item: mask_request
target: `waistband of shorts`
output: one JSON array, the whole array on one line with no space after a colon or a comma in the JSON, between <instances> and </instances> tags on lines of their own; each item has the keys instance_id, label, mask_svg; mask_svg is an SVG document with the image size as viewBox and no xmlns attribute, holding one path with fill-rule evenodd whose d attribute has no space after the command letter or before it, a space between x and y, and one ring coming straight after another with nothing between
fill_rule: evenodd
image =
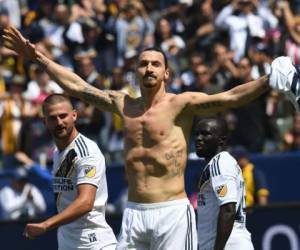
<instances>
[{"instance_id":1,"label":"waistband of shorts","mask_svg":"<svg viewBox=\"0 0 300 250\"><path fill-rule=\"evenodd\" d=\"M173 206L182 205L189 205L190 203L189 199L187 198L182 198L184 199L180 199L168 201L153 203L140 203L132 202L128 201L126 207L128 208L141 210L156 209Z\"/></svg>"}]
</instances>

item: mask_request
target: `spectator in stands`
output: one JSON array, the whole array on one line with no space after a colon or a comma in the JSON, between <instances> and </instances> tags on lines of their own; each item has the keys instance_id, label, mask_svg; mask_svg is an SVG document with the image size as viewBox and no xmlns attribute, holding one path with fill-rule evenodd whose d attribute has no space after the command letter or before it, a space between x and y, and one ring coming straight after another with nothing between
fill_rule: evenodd
<instances>
[{"instance_id":1,"label":"spectator in stands","mask_svg":"<svg viewBox=\"0 0 300 250\"><path fill-rule=\"evenodd\" d=\"M0 110L1 132L2 156L3 166L6 168L12 168L16 167L17 163L14 156L17 150L17 140L23 120L26 116L30 116L31 112L31 107L29 102L25 100L22 96L22 92L24 89L24 77L16 74L8 85L9 92L5 95L0 103Z\"/></svg>"},{"instance_id":2,"label":"spectator in stands","mask_svg":"<svg viewBox=\"0 0 300 250\"><path fill-rule=\"evenodd\" d=\"M247 150L243 147L238 146L232 148L232 154L236 159L243 172L243 176L245 181L246 199L246 208L250 208L254 206L264 206L268 204L269 191L267 187L266 179L264 173L259 169L250 161L249 156Z\"/></svg>"},{"instance_id":3,"label":"spectator in stands","mask_svg":"<svg viewBox=\"0 0 300 250\"><path fill-rule=\"evenodd\" d=\"M43 99L52 93L63 93L63 89L56 84L53 80L51 80L48 74L44 69L37 65L33 65L32 67L33 67L35 75L35 79L30 80L27 86L27 88L23 95L26 99L31 101L36 100L39 98Z\"/></svg>"},{"instance_id":4,"label":"spectator in stands","mask_svg":"<svg viewBox=\"0 0 300 250\"><path fill-rule=\"evenodd\" d=\"M103 33L103 29L98 24L94 18L90 17L81 17L76 21L75 21L68 26L64 34L65 43L69 50L69 54L72 58L75 65L77 60L83 57L89 57L95 59L98 57L100 46L104 46L99 39L100 39ZM93 60L96 61L98 60Z\"/></svg>"},{"instance_id":5,"label":"spectator in stands","mask_svg":"<svg viewBox=\"0 0 300 250\"><path fill-rule=\"evenodd\" d=\"M68 49L65 44L63 36L65 31L69 24L69 17L70 15L68 7L66 4L59 4L61 3L55 5L53 11L51 20L48 20L48 23L44 23L45 27L44 32L45 30L46 44L50 50L55 60L59 62L63 65L67 67L72 68L70 55L67 53ZM43 25L43 23L40 24Z\"/></svg>"},{"instance_id":6,"label":"spectator in stands","mask_svg":"<svg viewBox=\"0 0 300 250\"><path fill-rule=\"evenodd\" d=\"M100 131L103 127L105 123L105 114L91 105L89 105L77 99L74 101L74 105L78 113L77 127L80 132L84 134L91 139L99 143L99 137ZM104 90L105 89L109 89L109 80L104 76L97 71L96 66L94 62L89 56L83 56L76 59L76 70L82 79L83 79L87 82L93 86L100 89Z\"/></svg>"},{"instance_id":7,"label":"spectator in stands","mask_svg":"<svg viewBox=\"0 0 300 250\"><path fill-rule=\"evenodd\" d=\"M0 8L2 9L6 9L8 13L9 17L9 18L14 26L20 28L21 26L21 5L20 1L16 0L1 0L0 4Z\"/></svg>"},{"instance_id":8,"label":"spectator in stands","mask_svg":"<svg viewBox=\"0 0 300 250\"><path fill-rule=\"evenodd\" d=\"M85 56L78 57L76 61L76 70L78 73L80 77L81 77L87 82L95 87L103 90L109 88L109 82L107 78L103 75L99 73L94 62L91 57Z\"/></svg>"},{"instance_id":9,"label":"spectator in stands","mask_svg":"<svg viewBox=\"0 0 300 250\"><path fill-rule=\"evenodd\" d=\"M4 47L4 43L2 38L3 32L4 29L11 25L11 22L8 11L6 8L0 8L0 36L1 34L0 43L0 54L1 74L5 81L6 79L10 80L13 76L13 74L16 70L17 66L16 66L19 61L20 61L14 52L11 51Z\"/></svg>"},{"instance_id":10,"label":"spectator in stands","mask_svg":"<svg viewBox=\"0 0 300 250\"><path fill-rule=\"evenodd\" d=\"M246 52L253 39L259 38L260 39L264 39L269 28L277 25L277 20L272 14L270 10L260 5L259 1L251 0L233 0L230 4L223 8L216 18L215 23L218 28L224 30L228 31L229 35L230 45L230 50L236 51L234 59L235 62L239 61L242 57L246 55Z\"/></svg>"},{"instance_id":11,"label":"spectator in stands","mask_svg":"<svg viewBox=\"0 0 300 250\"><path fill-rule=\"evenodd\" d=\"M286 151L299 151L300 149L300 115L295 115L294 117L293 126L291 130L286 132L284 135L284 144L285 142L284 149Z\"/></svg>"},{"instance_id":12,"label":"spectator in stands","mask_svg":"<svg viewBox=\"0 0 300 250\"><path fill-rule=\"evenodd\" d=\"M294 112L291 104L283 94L276 91L271 91L267 97L266 102L266 112L268 119L268 128L267 132L268 136L265 142L264 152L268 153L282 151L289 151L289 136L286 137L292 129L293 127Z\"/></svg>"},{"instance_id":13,"label":"spectator in stands","mask_svg":"<svg viewBox=\"0 0 300 250\"><path fill-rule=\"evenodd\" d=\"M252 45L248 50L249 59L250 59L253 65L251 75L253 79L257 79L263 75L268 74L270 73L271 65L272 58L270 57L269 52L267 46L264 42L260 41Z\"/></svg>"},{"instance_id":14,"label":"spectator in stands","mask_svg":"<svg viewBox=\"0 0 300 250\"><path fill-rule=\"evenodd\" d=\"M162 18L157 22L156 26L155 35L156 40L155 41L158 48L159 46L166 55L169 61L170 67L173 71L175 75L175 77L179 77L181 70L182 72L182 58L183 50L184 50L186 46L184 41L181 36L174 34L170 23L167 18Z\"/></svg>"},{"instance_id":15,"label":"spectator in stands","mask_svg":"<svg viewBox=\"0 0 300 250\"><path fill-rule=\"evenodd\" d=\"M31 101L31 116L25 118L22 124L17 140L17 151L15 155L16 159L26 165L30 165L34 162L45 168L52 162L52 156L54 148L54 143L50 133L46 128L42 115L42 103L44 98L39 97ZM19 159L19 156L22 154L29 159L27 160L32 162L29 164Z\"/></svg>"},{"instance_id":16,"label":"spectator in stands","mask_svg":"<svg viewBox=\"0 0 300 250\"><path fill-rule=\"evenodd\" d=\"M124 66L124 57L128 51L137 50L135 51L139 52L144 48L148 46L153 44L154 25L147 13L142 2L140 0L136 1L130 1L123 6L120 12L120 14L117 18L115 24L116 33L117 55L117 66Z\"/></svg>"},{"instance_id":17,"label":"spectator in stands","mask_svg":"<svg viewBox=\"0 0 300 250\"><path fill-rule=\"evenodd\" d=\"M194 81L191 86L190 85L189 91L203 92L208 94L212 94L220 92L223 89L212 82L212 76L209 68L208 65L203 64L199 64L201 65L198 65L195 71L196 76Z\"/></svg>"},{"instance_id":18,"label":"spectator in stands","mask_svg":"<svg viewBox=\"0 0 300 250\"><path fill-rule=\"evenodd\" d=\"M279 8L281 9L285 30L287 31L286 35L283 31L282 35L282 39L283 37L285 42L284 46L284 50L285 54L289 56L295 64L299 64L300 62L300 15L294 15L290 7L289 1L280 1Z\"/></svg>"},{"instance_id":19,"label":"spectator in stands","mask_svg":"<svg viewBox=\"0 0 300 250\"><path fill-rule=\"evenodd\" d=\"M38 48L46 55L53 59L54 59L54 56L51 51L51 47L50 49L48 38L47 39L45 28L44 28L37 22L35 22L25 27L24 31L28 34L28 37L34 40L37 47Z\"/></svg>"},{"instance_id":20,"label":"spectator in stands","mask_svg":"<svg viewBox=\"0 0 300 250\"><path fill-rule=\"evenodd\" d=\"M188 27L186 32L187 36L187 50L192 51L200 51L206 55L209 59L211 51L211 47L213 43L217 36L216 29L214 23L214 19L215 15L212 4L214 2L211 0L205 0L203 1L197 1L190 9L189 13L186 17L187 23L186 27Z\"/></svg>"},{"instance_id":21,"label":"spectator in stands","mask_svg":"<svg viewBox=\"0 0 300 250\"><path fill-rule=\"evenodd\" d=\"M229 51L225 44L220 42L216 42L212 47L212 56L210 62L211 68L210 66L210 71L212 75L213 80L218 86L223 88L228 84L232 77L232 71L234 70L235 66L234 62L233 61L234 53L233 51Z\"/></svg>"},{"instance_id":22,"label":"spectator in stands","mask_svg":"<svg viewBox=\"0 0 300 250\"><path fill-rule=\"evenodd\" d=\"M93 1L87 0L89 1L82 0L78 0L80 1L74 1L74 2L71 7L71 15L70 19L71 21L75 21L79 19L81 17L93 17L95 14L95 3L100 1ZM102 2L101 0L100 2Z\"/></svg>"},{"instance_id":23,"label":"spectator in stands","mask_svg":"<svg viewBox=\"0 0 300 250\"><path fill-rule=\"evenodd\" d=\"M266 130L266 125L267 119L265 111L266 110L265 103L265 94L257 99L250 103L239 108L232 110L233 118L234 122L232 129L230 140L231 145L241 145L245 147L252 152L262 152L265 140ZM246 57L244 57L238 62L236 72L232 72L232 75L237 77L231 81L227 87L228 89L241 83L245 81L249 81L253 80L251 74L252 66L251 61Z\"/></svg>"},{"instance_id":24,"label":"spectator in stands","mask_svg":"<svg viewBox=\"0 0 300 250\"><path fill-rule=\"evenodd\" d=\"M204 63L204 57L202 54L198 53L192 53L189 57L187 68L187 69L183 71L181 75L182 85L182 89L183 91L187 89L192 85L195 80L197 74L196 73L197 68L199 65Z\"/></svg>"},{"instance_id":25,"label":"spectator in stands","mask_svg":"<svg viewBox=\"0 0 300 250\"><path fill-rule=\"evenodd\" d=\"M2 213L3 219L8 220L30 219L37 218L43 214L46 210L46 204L43 196L36 186L35 186L28 181L27 171L22 167L18 167L15 171L11 181L11 185L3 187L0 191L0 204L2 208Z\"/></svg>"}]
</instances>

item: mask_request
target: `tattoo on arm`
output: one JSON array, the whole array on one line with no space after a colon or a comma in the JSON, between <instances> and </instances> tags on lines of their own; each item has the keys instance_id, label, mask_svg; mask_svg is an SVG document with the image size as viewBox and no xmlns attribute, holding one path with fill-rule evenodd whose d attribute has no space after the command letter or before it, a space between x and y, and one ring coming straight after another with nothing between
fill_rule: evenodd
<instances>
[{"instance_id":1,"label":"tattoo on arm","mask_svg":"<svg viewBox=\"0 0 300 250\"><path fill-rule=\"evenodd\" d=\"M115 91L109 90L108 90L103 91L109 95L107 96L110 96L114 98L116 100L123 98L125 94L122 92Z\"/></svg>"},{"instance_id":2,"label":"tattoo on arm","mask_svg":"<svg viewBox=\"0 0 300 250\"><path fill-rule=\"evenodd\" d=\"M178 176L184 175L183 174L183 170L180 159L181 158L183 157L183 150L178 150L178 151L174 153L175 152L166 153L165 156L166 160L171 161L171 163L174 167L171 171L171 173L170 173L173 177Z\"/></svg>"},{"instance_id":3,"label":"tattoo on arm","mask_svg":"<svg viewBox=\"0 0 300 250\"><path fill-rule=\"evenodd\" d=\"M97 104L111 104L111 101L108 94L107 95L105 91L101 92L101 94L96 94L94 89L93 89L89 87L85 87L84 90L84 100L88 102L88 103Z\"/></svg>"},{"instance_id":4,"label":"tattoo on arm","mask_svg":"<svg viewBox=\"0 0 300 250\"><path fill-rule=\"evenodd\" d=\"M207 109L214 108L223 107L223 103L218 101L214 102L210 102L206 103L198 104L196 106L197 109Z\"/></svg>"},{"instance_id":5,"label":"tattoo on arm","mask_svg":"<svg viewBox=\"0 0 300 250\"><path fill-rule=\"evenodd\" d=\"M115 112L116 110L116 103L120 101L124 96L126 94L116 91L106 90L102 91L98 91L98 89L95 89L89 86L86 86L83 91L84 93L82 97L84 101L85 101L93 105L99 106L97 107L104 110L104 111Z\"/></svg>"},{"instance_id":6,"label":"tattoo on arm","mask_svg":"<svg viewBox=\"0 0 300 250\"><path fill-rule=\"evenodd\" d=\"M46 70L50 62L47 58L39 57L38 56L37 61L38 65L43 69L41 70Z\"/></svg>"}]
</instances>

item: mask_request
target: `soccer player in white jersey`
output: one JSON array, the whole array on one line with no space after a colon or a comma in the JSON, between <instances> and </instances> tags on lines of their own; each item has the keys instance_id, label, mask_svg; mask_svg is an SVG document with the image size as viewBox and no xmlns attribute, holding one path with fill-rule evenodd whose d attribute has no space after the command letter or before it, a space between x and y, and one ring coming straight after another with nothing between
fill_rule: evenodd
<instances>
[{"instance_id":1,"label":"soccer player in white jersey","mask_svg":"<svg viewBox=\"0 0 300 250\"><path fill-rule=\"evenodd\" d=\"M244 186L244 182L241 170L237 162L224 148L226 144L227 134L226 123L219 119L210 118L201 120L197 125L196 130L196 139L195 143L197 156L204 158L207 163L200 177L198 185L199 190L198 197L198 205L197 209L198 215L198 238L199 250L253 250L250 233L246 229L245 199Z\"/></svg>"},{"instance_id":2,"label":"soccer player in white jersey","mask_svg":"<svg viewBox=\"0 0 300 250\"><path fill-rule=\"evenodd\" d=\"M116 239L112 230L105 220L105 206L108 198L105 170L105 161L101 152L96 143L79 133L74 125L78 114L73 108L69 98L61 94L53 94L46 98L43 104L43 111L45 119L45 123L54 138L57 148L54 154L53 181L53 187L56 198L56 205L59 213L40 223L32 223L26 225L24 233L28 238L34 238L46 232L51 229L58 227L58 242L59 250L72 250L76 249L95 250L114 250L116 246Z\"/></svg>"}]
</instances>

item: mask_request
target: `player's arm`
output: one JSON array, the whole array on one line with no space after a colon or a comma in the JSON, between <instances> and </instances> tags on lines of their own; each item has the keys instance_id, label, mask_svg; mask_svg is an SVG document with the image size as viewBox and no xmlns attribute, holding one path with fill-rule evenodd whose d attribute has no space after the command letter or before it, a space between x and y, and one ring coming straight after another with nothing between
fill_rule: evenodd
<instances>
[{"instance_id":1,"label":"player's arm","mask_svg":"<svg viewBox=\"0 0 300 250\"><path fill-rule=\"evenodd\" d=\"M227 91L220 93L212 95L208 95L204 93L194 92L188 92L181 94L185 107L185 111L193 115L205 115L219 112L223 111L227 109L236 108L241 106L250 102L265 92L270 89L268 82L269 78L268 76L264 76L254 81L239 85Z\"/></svg>"},{"instance_id":2,"label":"player's arm","mask_svg":"<svg viewBox=\"0 0 300 250\"><path fill-rule=\"evenodd\" d=\"M11 49L20 55L26 57L26 58L35 62L42 66L50 76L55 81L70 95L79 98L84 101L90 104L94 105L98 108L104 111L117 112L117 105L119 99L124 97L124 94L116 91L102 91L92 86L87 83L77 75L66 68L56 63L48 58L35 48L35 45L26 40L22 35L15 27L10 27L4 30L4 34L3 37L5 41L5 46Z\"/></svg>"},{"instance_id":3,"label":"player's arm","mask_svg":"<svg viewBox=\"0 0 300 250\"><path fill-rule=\"evenodd\" d=\"M230 235L233 227L235 216L235 211L236 203L230 202L232 203L227 203L221 206L220 207L219 215L218 216L217 229L217 233L215 243L214 250L223 250Z\"/></svg>"},{"instance_id":4,"label":"player's arm","mask_svg":"<svg viewBox=\"0 0 300 250\"><path fill-rule=\"evenodd\" d=\"M218 156L214 158L213 163L210 167L211 184L220 209L219 210L217 225L217 233L216 237L214 250L223 250L226 243L231 233L236 216L236 206L238 198L238 190L236 178L238 173L236 166L236 161L231 155L226 152L221 152Z\"/></svg>"},{"instance_id":5,"label":"player's arm","mask_svg":"<svg viewBox=\"0 0 300 250\"><path fill-rule=\"evenodd\" d=\"M97 187L93 185L89 184L81 184L77 186L78 191L78 195L76 199L66 208L61 212L40 223L35 223L27 224L25 228L24 233L28 238L34 238L43 234L50 230L69 223L77 219L85 214L89 212L93 209L96 193Z\"/></svg>"}]
</instances>

